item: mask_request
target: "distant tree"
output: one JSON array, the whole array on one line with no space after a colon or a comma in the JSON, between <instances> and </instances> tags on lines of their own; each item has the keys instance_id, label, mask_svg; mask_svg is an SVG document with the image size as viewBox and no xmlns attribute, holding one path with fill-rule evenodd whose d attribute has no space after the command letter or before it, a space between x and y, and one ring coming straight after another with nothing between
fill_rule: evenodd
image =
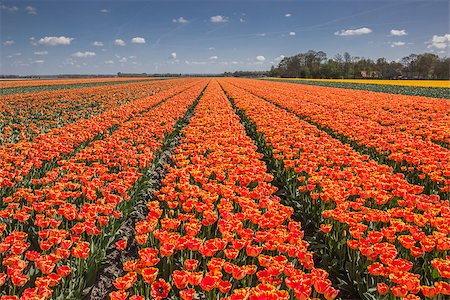
<instances>
[{"instance_id":1,"label":"distant tree","mask_svg":"<svg viewBox=\"0 0 450 300\"><path fill-rule=\"evenodd\" d=\"M354 58L354 71L355 77L359 78L360 77L365 73L365 77L372 78L378 78L379 74L376 69L374 61L370 59L360 58Z\"/></svg>"},{"instance_id":2,"label":"distant tree","mask_svg":"<svg viewBox=\"0 0 450 300\"><path fill-rule=\"evenodd\" d=\"M345 73L344 68L344 59L342 55L340 54L336 54L334 60L336 61L338 68L338 76L343 78L345 76L344 73Z\"/></svg>"},{"instance_id":3,"label":"distant tree","mask_svg":"<svg viewBox=\"0 0 450 300\"><path fill-rule=\"evenodd\" d=\"M271 76L280 77L324 78L383 78L387 79L406 78L422 78L426 79L445 78L449 78L450 63L449 58L440 58L436 55L431 53L418 54L412 54L398 61L388 61L382 57L375 60L358 57L352 57L347 51L343 55L338 54L332 59L327 59L326 52L310 50L305 53L299 53L293 56L283 58L276 67L272 66L271 70L267 73Z\"/></svg>"},{"instance_id":4,"label":"distant tree","mask_svg":"<svg viewBox=\"0 0 450 300\"><path fill-rule=\"evenodd\" d=\"M224 73L224 76L241 77L263 77L268 75L270 73L266 71L236 71L232 73L226 72L228 73Z\"/></svg>"},{"instance_id":5,"label":"distant tree","mask_svg":"<svg viewBox=\"0 0 450 300\"><path fill-rule=\"evenodd\" d=\"M410 78L413 78L417 76L417 74L414 74L415 66L417 55L415 54L410 54L410 55L405 57L401 59L401 62L403 66L403 76Z\"/></svg>"},{"instance_id":6,"label":"distant tree","mask_svg":"<svg viewBox=\"0 0 450 300\"><path fill-rule=\"evenodd\" d=\"M339 66L337 62L331 59L328 60L328 61L321 65L320 72L321 76L319 77L324 78L336 78L340 77L339 68Z\"/></svg>"},{"instance_id":7,"label":"distant tree","mask_svg":"<svg viewBox=\"0 0 450 300\"><path fill-rule=\"evenodd\" d=\"M434 70L435 74L435 77L438 79L446 79L450 78L450 58L447 58L440 60L437 64Z\"/></svg>"},{"instance_id":8,"label":"distant tree","mask_svg":"<svg viewBox=\"0 0 450 300\"><path fill-rule=\"evenodd\" d=\"M352 63L351 55L347 52L346 51L343 55L344 65L344 76L347 78L351 78L350 74L351 72L351 61Z\"/></svg>"},{"instance_id":9,"label":"distant tree","mask_svg":"<svg viewBox=\"0 0 450 300\"><path fill-rule=\"evenodd\" d=\"M435 54L429 53L425 53L417 56L417 67L419 74L420 78L425 78L427 79L435 77L434 74L434 70L436 67L439 61L439 57Z\"/></svg>"}]
</instances>

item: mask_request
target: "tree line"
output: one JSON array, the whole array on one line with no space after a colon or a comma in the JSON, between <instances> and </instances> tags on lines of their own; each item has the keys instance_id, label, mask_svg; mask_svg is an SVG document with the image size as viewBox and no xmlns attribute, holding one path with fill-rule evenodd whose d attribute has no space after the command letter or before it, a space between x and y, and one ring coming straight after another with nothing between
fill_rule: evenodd
<instances>
[{"instance_id":1,"label":"tree line","mask_svg":"<svg viewBox=\"0 0 450 300\"><path fill-rule=\"evenodd\" d=\"M399 61L388 62L385 58L379 58L375 60L351 56L347 51L343 55L338 54L333 58L327 58L326 52L309 50L307 53L301 53L288 57L284 57L279 63L277 67L273 66L267 75L273 77L289 77L312 78L359 78L394 79L450 79L450 58L441 58L433 53L411 54L403 58Z\"/></svg>"}]
</instances>

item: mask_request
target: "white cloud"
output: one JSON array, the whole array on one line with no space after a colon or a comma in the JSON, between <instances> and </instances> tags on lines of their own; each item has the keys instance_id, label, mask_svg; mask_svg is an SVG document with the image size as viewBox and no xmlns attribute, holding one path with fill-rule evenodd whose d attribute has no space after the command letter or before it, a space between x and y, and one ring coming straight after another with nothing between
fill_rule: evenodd
<instances>
[{"instance_id":1,"label":"white cloud","mask_svg":"<svg viewBox=\"0 0 450 300\"><path fill-rule=\"evenodd\" d=\"M209 60L217 60L218 58L218 56L213 56L209 57Z\"/></svg>"},{"instance_id":2,"label":"white cloud","mask_svg":"<svg viewBox=\"0 0 450 300\"><path fill-rule=\"evenodd\" d=\"M258 56L256 56L256 60L259 62L263 62L267 60L266 59L264 56L260 55Z\"/></svg>"},{"instance_id":3,"label":"white cloud","mask_svg":"<svg viewBox=\"0 0 450 300\"><path fill-rule=\"evenodd\" d=\"M185 24L189 23L189 20L188 20L183 17L178 17L180 18L173 19L172 22L174 23Z\"/></svg>"},{"instance_id":4,"label":"white cloud","mask_svg":"<svg viewBox=\"0 0 450 300\"><path fill-rule=\"evenodd\" d=\"M8 40L4 42L3 41L3 45L8 46L10 46L14 44L14 41L12 40Z\"/></svg>"},{"instance_id":5,"label":"white cloud","mask_svg":"<svg viewBox=\"0 0 450 300\"><path fill-rule=\"evenodd\" d=\"M293 15L291 13L287 13L286 12L285 17L291 17Z\"/></svg>"},{"instance_id":6,"label":"white cloud","mask_svg":"<svg viewBox=\"0 0 450 300\"><path fill-rule=\"evenodd\" d=\"M371 28L363 27L361 28L355 29L350 29L337 31L333 34L335 35L340 36L350 36L368 34L372 32Z\"/></svg>"},{"instance_id":7,"label":"white cloud","mask_svg":"<svg viewBox=\"0 0 450 300\"><path fill-rule=\"evenodd\" d=\"M177 58L177 53L176 52L172 52L169 57L171 59L176 60Z\"/></svg>"},{"instance_id":8,"label":"white cloud","mask_svg":"<svg viewBox=\"0 0 450 300\"><path fill-rule=\"evenodd\" d=\"M20 9L16 6L13 6L9 7L5 5L2 5L0 6L1 10L6 10L11 13L14 13L18 11Z\"/></svg>"},{"instance_id":9,"label":"white cloud","mask_svg":"<svg viewBox=\"0 0 450 300\"><path fill-rule=\"evenodd\" d=\"M281 55L277 57L273 60L278 61L280 61L284 58L286 57L283 55Z\"/></svg>"},{"instance_id":10,"label":"white cloud","mask_svg":"<svg viewBox=\"0 0 450 300\"><path fill-rule=\"evenodd\" d=\"M62 63L64 65L75 65L76 61L75 60L71 58L69 58L65 59Z\"/></svg>"},{"instance_id":11,"label":"white cloud","mask_svg":"<svg viewBox=\"0 0 450 300\"><path fill-rule=\"evenodd\" d=\"M45 62L44 60L36 60L31 63L33 64L41 64Z\"/></svg>"},{"instance_id":12,"label":"white cloud","mask_svg":"<svg viewBox=\"0 0 450 300\"><path fill-rule=\"evenodd\" d=\"M46 37L48 36L45 37L40 39L37 43L41 45L51 46L64 45L70 45L71 41L75 39L73 38L63 36L57 37ZM30 39L32 42L33 44L34 38Z\"/></svg>"},{"instance_id":13,"label":"white cloud","mask_svg":"<svg viewBox=\"0 0 450 300\"><path fill-rule=\"evenodd\" d=\"M391 47L397 47L405 45L406 43L402 41L398 41L396 42L392 42L390 43Z\"/></svg>"},{"instance_id":14,"label":"white cloud","mask_svg":"<svg viewBox=\"0 0 450 300\"><path fill-rule=\"evenodd\" d=\"M135 37L131 39L131 43L144 44L146 43L145 39L141 37Z\"/></svg>"},{"instance_id":15,"label":"white cloud","mask_svg":"<svg viewBox=\"0 0 450 300\"><path fill-rule=\"evenodd\" d=\"M116 39L114 42L115 45L121 46L125 46L127 44L121 39Z\"/></svg>"},{"instance_id":16,"label":"white cloud","mask_svg":"<svg viewBox=\"0 0 450 300\"><path fill-rule=\"evenodd\" d=\"M25 7L25 11L26 10L28 14L33 15L37 15L37 11L35 7L30 6L26 6L28 7Z\"/></svg>"},{"instance_id":17,"label":"white cloud","mask_svg":"<svg viewBox=\"0 0 450 300\"><path fill-rule=\"evenodd\" d=\"M239 20L242 24L243 23L247 21L245 19L241 17Z\"/></svg>"},{"instance_id":18,"label":"white cloud","mask_svg":"<svg viewBox=\"0 0 450 300\"><path fill-rule=\"evenodd\" d=\"M289 36L295 36L296 34L296 33L292 31L293 32L289 32Z\"/></svg>"},{"instance_id":19,"label":"white cloud","mask_svg":"<svg viewBox=\"0 0 450 300\"><path fill-rule=\"evenodd\" d=\"M123 63L127 62L128 61L127 57L124 56L124 57L119 56L121 55L115 54L115 56L118 60L118 62Z\"/></svg>"},{"instance_id":20,"label":"white cloud","mask_svg":"<svg viewBox=\"0 0 450 300\"><path fill-rule=\"evenodd\" d=\"M33 53L36 55L47 55L48 53L48 51L38 51Z\"/></svg>"},{"instance_id":21,"label":"white cloud","mask_svg":"<svg viewBox=\"0 0 450 300\"><path fill-rule=\"evenodd\" d=\"M204 61L191 61L185 60L185 62L184 60L185 64L190 65L205 65L208 63Z\"/></svg>"},{"instance_id":22,"label":"white cloud","mask_svg":"<svg viewBox=\"0 0 450 300\"><path fill-rule=\"evenodd\" d=\"M210 17L210 21L213 23L223 23L228 22L228 17L223 16L219 15L214 16Z\"/></svg>"},{"instance_id":23,"label":"white cloud","mask_svg":"<svg viewBox=\"0 0 450 300\"><path fill-rule=\"evenodd\" d=\"M256 36L261 37L265 37L266 35L266 33L257 33Z\"/></svg>"},{"instance_id":24,"label":"white cloud","mask_svg":"<svg viewBox=\"0 0 450 300\"><path fill-rule=\"evenodd\" d=\"M32 38L29 38L30 44L34 45L32 46L37 46L38 45L35 38L34 37L30 37Z\"/></svg>"},{"instance_id":25,"label":"white cloud","mask_svg":"<svg viewBox=\"0 0 450 300\"><path fill-rule=\"evenodd\" d=\"M97 53L88 51L82 52L78 51L78 52L72 54L73 57L82 58L84 58L96 56L96 54Z\"/></svg>"},{"instance_id":26,"label":"white cloud","mask_svg":"<svg viewBox=\"0 0 450 300\"><path fill-rule=\"evenodd\" d=\"M209 47L208 50L215 50L215 47Z\"/></svg>"},{"instance_id":27,"label":"white cloud","mask_svg":"<svg viewBox=\"0 0 450 300\"><path fill-rule=\"evenodd\" d=\"M390 29L390 34L393 36L403 36L407 35L407 32L404 30L400 30L392 29L391 31Z\"/></svg>"},{"instance_id":28,"label":"white cloud","mask_svg":"<svg viewBox=\"0 0 450 300\"><path fill-rule=\"evenodd\" d=\"M450 47L450 34L446 34L441 36L435 35L434 34L431 40L432 41L427 42L428 46L428 48L445 49L445 48Z\"/></svg>"},{"instance_id":29,"label":"white cloud","mask_svg":"<svg viewBox=\"0 0 450 300\"><path fill-rule=\"evenodd\" d=\"M95 41L91 44L94 46L95 46L99 47L104 46L103 42L99 41Z\"/></svg>"},{"instance_id":30,"label":"white cloud","mask_svg":"<svg viewBox=\"0 0 450 300\"><path fill-rule=\"evenodd\" d=\"M101 9L100 12L103 13L109 13L112 12L108 9Z\"/></svg>"}]
</instances>

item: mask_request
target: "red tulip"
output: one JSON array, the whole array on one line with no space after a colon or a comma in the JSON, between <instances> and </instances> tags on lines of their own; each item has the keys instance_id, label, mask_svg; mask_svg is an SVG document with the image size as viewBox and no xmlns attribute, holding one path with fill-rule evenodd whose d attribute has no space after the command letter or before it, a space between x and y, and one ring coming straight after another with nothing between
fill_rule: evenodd
<instances>
[{"instance_id":1,"label":"red tulip","mask_svg":"<svg viewBox=\"0 0 450 300\"><path fill-rule=\"evenodd\" d=\"M152 283L151 288L151 296L156 299L162 299L167 298L171 289L170 285L162 279L158 279L158 280Z\"/></svg>"}]
</instances>

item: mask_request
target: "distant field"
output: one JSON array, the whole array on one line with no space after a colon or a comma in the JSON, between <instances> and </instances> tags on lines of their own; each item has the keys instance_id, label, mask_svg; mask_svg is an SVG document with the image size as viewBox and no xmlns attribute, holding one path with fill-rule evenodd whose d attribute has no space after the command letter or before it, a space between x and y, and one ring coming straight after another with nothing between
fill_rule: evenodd
<instances>
[{"instance_id":1,"label":"distant field","mask_svg":"<svg viewBox=\"0 0 450 300\"><path fill-rule=\"evenodd\" d=\"M145 78L139 77L113 77L109 78L85 78L63 79L56 78L54 79L4 79L0 80L0 88L6 88L22 86L37 86L56 85L79 84L83 83L106 82L113 82L128 81L148 79L154 79L149 77Z\"/></svg>"},{"instance_id":2,"label":"distant field","mask_svg":"<svg viewBox=\"0 0 450 300\"><path fill-rule=\"evenodd\" d=\"M450 99L450 81L444 80L368 80L346 79L315 79L293 78L264 78L273 81L280 81L301 84L315 85L331 87L361 90L408 95Z\"/></svg>"},{"instance_id":3,"label":"distant field","mask_svg":"<svg viewBox=\"0 0 450 300\"><path fill-rule=\"evenodd\" d=\"M61 80L57 79L53 80L28 80L6 81L0 81L0 95L33 93L46 91L72 89L88 87L123 84L137 82L160 80L164 78L148 78L101 78L81 79Z\"/></svg>"},{"instance_id":4,"label":"distant field","mask_svg":"<svg viewBox=\"0 0 450 300\"><path fill-rule=\"evenodd\" d=\"M289 80L309 81L326 82L352 83L365 84L388 85L400 86L421 87L446 88L450 88L450 80L376 80L354 79L316 79L294 78L289 78ZM269 78L276 80L286 80L286 78Z\"/></svg>"},{"instance_id":5,"label":"distant field","mask_svg":"<svg viewBox=\"0 0 450 300\"><path fill-rule=\"evenodd\" d=\"M236 78L168 78L106 85L22 94L0 95L0 300L39 299L133 300L156 299L221 299L225 300L354 299L372 300L421 299L449 300L450 229L450 100L263 80ZM30 292L43 290L47 297L29 297ZM416 87L373 85L399 89ZM242 298L242 291L252 296Z\"/></svg>"}]
</instances>

